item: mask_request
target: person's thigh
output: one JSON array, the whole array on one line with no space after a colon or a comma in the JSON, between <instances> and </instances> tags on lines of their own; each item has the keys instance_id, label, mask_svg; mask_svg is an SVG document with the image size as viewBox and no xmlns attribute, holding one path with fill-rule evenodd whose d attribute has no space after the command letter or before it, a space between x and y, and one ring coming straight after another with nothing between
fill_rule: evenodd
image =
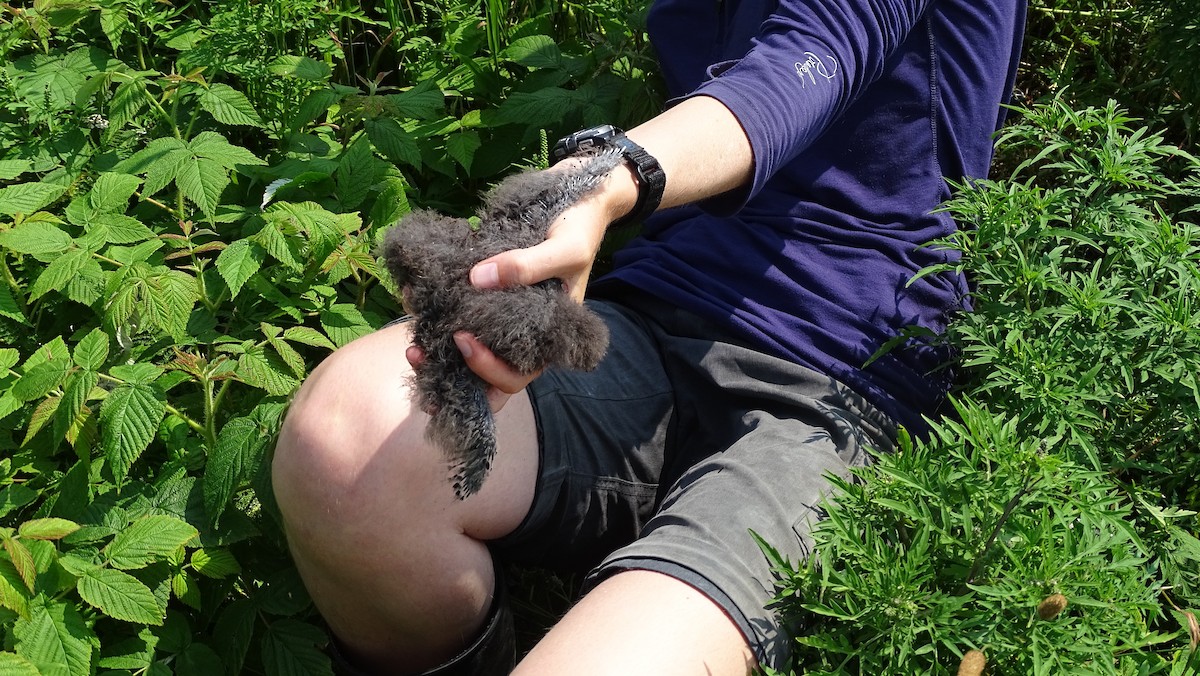
<instances>
[{"instance_id":1,"label":"person's thigh","mask_svg":"<svg viewBox=\"0 0 1200 676\"><path fill-rule=\"evenodd\" d=\"M273 483L295 562L318 608L352 655L366 663L430 666L454 653L481 625L492 600L494 564L484 541L511 532L527 513L534 490L538 455L531 408L527 396L513 396L497 415L498 451L491 471L480 492L463 501L454 496L448 459L424 436L428 416L414 405L406 349L410 343L409 327L398 324L363 337L334 352L311 374L293 402L280 435L273 463Z\"/></svg>"}]
</instances>

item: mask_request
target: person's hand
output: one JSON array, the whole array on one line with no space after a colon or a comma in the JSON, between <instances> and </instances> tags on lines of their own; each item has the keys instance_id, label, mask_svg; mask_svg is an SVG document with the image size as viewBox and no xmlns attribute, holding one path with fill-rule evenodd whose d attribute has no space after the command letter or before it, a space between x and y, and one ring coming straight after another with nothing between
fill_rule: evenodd
<instances>
[{"instance_id":1,"label":"person's hand","mask_svg":"<svg viewBox=\"0 0 1200 676\"><path fill-rule=\"evenodd\" d=\"M608 225L629 210L636 199L637 191L636 182L627 166L622 162L598 188L561 214L551 225L544 241L529 248L506 251L479 262L471 269L470 280L474 287L484 289L533 284L548 279L561 279L566 290L576 302L582 303L588 278ZM555 171L566 168L572 163L569 159L546 171Z\"/></svg>"},{"instance_id":2,"label":"person's hand","mask_svg":"<svg viewBox=\"0 0 1200 676\"><path fill-rule=\"evenodd\" d=\"M636 185L628 169L619 167L597 190L561 214L550 227L544 241L532 247L507 251L484 260L474 266L470 274L471 283L477 288L484 289L533 284L548 279L561 278L567 291L576 302L582 302L588 278L608 224L627 211L636 195ZM488 396L493 411L499 411L511 396L525 388L539 373L523 374L515 370L471 334L459 331L454 339L469 368L490 385ZM406 354L409 362L415 366L425 359L422 350L410 345ZM569 159L550 171L569 166Z\"/></svg>"},{"instance_id":3,"label":"person's hand","mask_svg":"<svg viewBox=\"0 0 1200 676\"><path fill-rule=\"evenodd\" d=\"M470 369L491 386L486 393L493 412L500 411L512 395L523 390L538 374L527 375L519 373L497 356L474 336L467 332L459 332L454 335L454 340ZM424 351L415 345L410 345L406 352L406 357L411 365L415 367L425 359Z\"/></svg>"}]
</instances>

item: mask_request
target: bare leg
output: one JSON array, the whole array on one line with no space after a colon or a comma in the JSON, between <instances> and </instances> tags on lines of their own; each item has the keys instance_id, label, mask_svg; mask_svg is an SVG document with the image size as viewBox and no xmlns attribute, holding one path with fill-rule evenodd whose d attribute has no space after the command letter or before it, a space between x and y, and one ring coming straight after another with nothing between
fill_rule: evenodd
<instances>
[{"instance_id":1,"label":"bare leg","mask_svg":"<svg viewBox=\"0 0 1200 676\"><path fill-rule=\"evenodd\" d=\"M616 574L606 579L579 602L518 666L513 676L536 676L568 673L574 676L598 676L616 674L624 676L745 675L757 664L741 633L720 607L685 583L657 572L633 570Z\"/></svg>"},{"instance_id":2,"label":"bare leg","mask_svg":"<svg viewBox=\"0 0 1200 676\"><path fill-rule=\"evenodd\" d=\"M400 324L361 338L330 356L309 377L289 411L276 451L272 477L295 561L317 607L345 647L356 659L395 674L437 666L471 641L482 627L494 590L493 564L483 541L510 533L526 515L532 501L538 458L532 408L524 393L513 397L498 415L499 448L493 470L479 493L462 502L453 495L445 458L423 438L427 417L413 406L407 382L410 368L403 352L410 342L408 328Z\"/></svg>"}]
</instances>

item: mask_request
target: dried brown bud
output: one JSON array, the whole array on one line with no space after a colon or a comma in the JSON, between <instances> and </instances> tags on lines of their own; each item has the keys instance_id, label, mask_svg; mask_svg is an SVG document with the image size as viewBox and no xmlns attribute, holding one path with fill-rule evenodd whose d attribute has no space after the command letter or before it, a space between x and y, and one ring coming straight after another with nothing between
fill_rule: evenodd
<instances>
[{"instance_id":1,"label":"dried brown bud","mask_svg":"<svg viewBox=\"0 0 1200 676\"><path fill-rule=\"evenodd\" d=\"M983 652L976 649L972 649L966 653L963 657L957 672L957 676L982 676L986 664L986 659Z\"/></svg>"},{"instance_id":2,"label":"dried brown bud","mask_svg":"<svg viewBox=\"0 0 1200 676\"><path fill-rule=\"evenodd\" d=\"M1037 607L1037 615L1043 620L1051 620L1058 616L1068 605L1068 600L1062 593L1055 593L1045 598Z\"/></svg>"}]
</instances>

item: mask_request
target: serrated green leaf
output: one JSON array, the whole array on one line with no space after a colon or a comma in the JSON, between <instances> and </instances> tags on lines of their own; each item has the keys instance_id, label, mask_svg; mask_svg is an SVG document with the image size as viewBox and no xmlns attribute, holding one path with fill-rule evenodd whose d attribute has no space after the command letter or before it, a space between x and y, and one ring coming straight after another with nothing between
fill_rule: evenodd
<instances>
[{"instance_id":1,"label":"serrated green leaf","mask_svg":"<svg viewBox=\"0 0 1200 676\"><path fill-rule=\"evenodd\" d=\"M29 604L29 618L19 618L13 626L12 633L16 640L16 653L35 664L42 673L65 673L73 675L84 675L92 673L91 665L92 653L91 642L95 636L75 607L67 603L39 598Z\"/></svg>"},{"instance_id":2,"label":"serrated green leaf","mask_svg":"<svg viewBox=\"0 0 1200 676\"><path fill-rule=\"evenodd\" d=\"M153 439L159 424L165 413L165 404L162 393L155 388L147 385L129 385L118 387L108 394L101 407L100 416L103 450L114 479L118 481L123 479L133 464Z\"/></svg>"},{"instance_id":3,"label":"serrated green leaf","mask_svg":"<svg viewBox=\"0 0 1200 676\"><path fill-rule=\"evenodd\" d=\"M178 148L159 157L145 170L145 181L143 187L143 195L152 195L156 194L170 184L177 181L179 175L185 165L195 162L195 158L187 148Z\"/></svg>"},{"instance_id":4,"label":"serrated green leaf","mask_svg":"<svg viewBox=\"0 0 1200 676\"><path fill-rule=\"evenodd\" d=\"M105 284L105 273L96 258L92 257L86 260L74 279L69 282L63 292L68 298L82 305L90 306L98 300L103 293Z\"/></svg>"},{"instance_id":5,"label":"serrated green leaf","mask_svg":"<svg viewBox=\"0 0 1200 676\"><path fill-rule=\"evenodd\" d=\"M275 75L284 75L312 81L325 81L331 76L331 70L327 64L305 56L283 55L273 60L268 66L268 70Z\"/></svg>"},{"instance_id":6,"label":"serrated green leaf","mask_svg":"<svg viewBox=\"0 0 1200 676\"><path fill-rule=\"evenodd\" d=\"M70 368L70 363L61 359L49 359L26 368L25 372L10 390L13 395L23 401L30 401L44 397L61 383L66 376Z\"/></svg>"},{"instance_id":7,"label":"serrated green leaf","mask_svg":"<svg viewBox=\"0 0 1200 676\"><path fill-rule=\"evenodd\" d=\"M99 371L107 359L109 352L109 336L102 330L96 327L80 340L75 348L73 358L75 364L84 369L95 371Z\"/></svg>"},{"instance_id":8,"label":"serrated green leaf","mask_svg":"<svg viewBox=\"0 0 1200 676\"><path fill-rule=\"evenodd\" d=\"M108 114L109 126L107 132L110 136L119 131L144 108L149 99L143 78L138 78L120 84L115 91L110 101Z\"/></svg>"},{"instance_id":9,"label":"serrated green leaf","mask_svg":"<svg viewBox=\"0 0 1200 676\"><path fill-rule=\"evenodd\" d=\"M0 652L0 676L42 676L41 673L35 665L19 655L8 652Z\"/></svg>"},{"instance_id":10,"label":"serrated green leaf","mask_svg":"<svg viewBox=\"0 0 1200 676\"><path fill-rule=\"evenodd\" d=\"M216 265L218 271L229 287L231 297L236 297L246 281L260 269L265 259L265 252L260 245L248 239L241 239L233 242L218 255Z\"/></svg>"},{"instance_id":11,"label":"serrated green leaf","mask_svg":"<svg viewBox=\"0 0 1200 676\"><path fill-rule=\"evenodd\" d=\"M187 145L196 157L210 160L227 169L233 169L239 165L263 165L267 163L260 159L247 149L242 147L230 144L224 136L215 132L207 131L199 134Z\"/></svg>"},{"instance_id":12,"label":"serrated green leaf","mask_svg":"<svg viewBox=\"0 0 1200 676\"><path fill-rule=\"evenodd\" d=\"M0 489L0 518L6 515L14 510L30 503L37 499L39 495L36 491L23 484L11 484Z\"/></svg>"},{"instance_id":13,"label":"serrated green leaf","mask_svg":"<svg viewBox=\"0 0 1200 676\"><path fill-rule=\"evenodd\" d=\"M34 300L51 291L61 291L75 278L91 258L91 253L82 249L74 249L54 259L42 272L35 281L29 292L29 300Z\"/></svg>"},{"instance_id":14,"label":"serrated green leaf","mask_svg":"<svg viewBox=\"0 0 1200 676\"><path fill-rule=\"evenodd\" d=\"M0 315L16 322L22 325L28 326L29 324L21 309L7 284L0 285Z\"/></svg>"},{"instance_id":15,"label":"serrated green leaf","mask_svg":"<svg viewBox=\"0 0 1200 676\"><path fill-rule=\"evenodd\" d=\"M517 123L528 126L539 127L550 127L560 124L567 113L575 108L578 103L578 97L575 92L557 87L551 87L532 92L514 92L501 105L493 118L495 124L508 124Z\"/></svg>"},{"instance_id":16,"label":"serrated green leaf","mask_svg":"<svg viewBox=\"0 0 1200 676\"><path fill-rule=\"evenodd\" d=\"M532 35L515 40L501 52L501 57L507 60L518 63L532 69L545 68L561 68L563 64L563 55L554 39L545 35Z\"/></svg>"},{"instance_id":17,"label":"serrated green leaf","mask_svg":"<svg viewBox=\"0 0 1200 676\"><path fill-rule=\"evenodd\" d=\"M244 94L223 83L214 83L209 88L202 91L198 98L201 107L208 112L219 122L226 124L259 127L264 127L262 119Z\"/></svg>"},{"instance_id":18,"label":"serrated green leaf","mask_svg":"<svg viewBox=\"0 0 1200 676\"><path fill-rule=\"evenodd\" d=\"M203 548L193 551L191 559L191 565L197 572L207 577L219 579L236 574L241 571L240 566L233 554L229 550L222 548Z\"/></svg>"},{"instance_id":19,"label":"serrated green leaf","mask_svg":"<svg viewBox=\"0 0 1200 676\"><path fill-rule=\"evenodd\" d=\"M409 90L398 94L393 94L386 97L389 103L393 107L395 117L425 120L439 117L445 109L445 95L435 84L434 79L430 78L423 81Z\"/></svg>"},{"instance_id":20,"label":"serrated green leaf","mask_svg":"<svg viewBox=\"0 0 1200 676\"><path fill-rule=\"evenodd\" d=\"M195 278L183 271L160 268L158 273L147 279L145 302L149 319L166 333L182 341L186 335L186 324L199 295Z\"/></svg>"},{"instance_id":21,"label":"serrated green leaf","mask_svg":"<svg viewBox=\"0 0 1200 676\"><path fill-rule=\"evenodd\" d=\"M128 207L129 200L134 194L142 182L136 175L107 172L102 174L97 178L87 196L88 202L97 213L124 213Z\"/></svg>"},{"instance_id":22,"label":"serrated green leaf","mask_svg":"<svg viewBox=\"0 0 1200 676\"><path fill-rule=\"evenodd\" d=\"M73 240L69 235L50 223L44 222L28 222L0 233L0 245L18 253L29 254L46 254L64 251L72 246Z\"/></svg>"},{"instance_id":23,"label":"serrated green leaf","mask_svg":"<svg viewBox=\"0 0 1200 676\"><path fill-rule=\"evenodd\" d=\"M404 163L418 168L421 163L420 151L415 138L411 133L402 128L398 122L390 118L366 119L364 126L372 145L392 161L396 163Z\"/></svg>"},{"instance_id":24,"label":"serrated green leaf","mask_svg":"<svg viewBox=\"0 0 1200 676\"><path fill-rule=\"evenodd\" d=\"M80 525L70 520L54 517L29 520L23 523L18 528L19 537L44 540L58 540L80 529Z\"/></svg>"},{"instance_id":25,"label":"serrated green leaf","mask_svg":"<svg viewBox=\"0 0 1200 676\"><path fill-rule=\"evenodd\" d=\"M240 379L251 386L266 390L270 395L281 396L290 395L300 385L299 380L290 374L288 367L275 353L267 353L262 346L255 346L239 357L236 372Z\"/></svg>"},{"instance_id":26,"label":"serrated green leaf","mask_svg":"<svg viewBox=\"0 0 1200 676\"><path fill-rule=\"evenodd\" d=\"M115 378L119 379L128 385L148 385L164 373L164 369L156 365L144 362L113 366L109 373Z\"/></svg>"},{"instance_id":27,"label":"serrated green leaf","mask_svg":"<svg viewBox=\"0 0 1200 676\"><path fill-rule=\"evenodd\" d=\"M39 183L24 183L5 187L0 190L0 214L14 215L21 214L29 215L42 208L59 198L66 190L64 186Z\"/></svg>"},{"instance_id":28,"label":"serrated green leaf","mask_svg":"<svg viewBox=\"0 0 1200 676\"><path fill-rule=\"evenodd\" d=\"M316 120L326 114L330 108L340 101L345 96L331 89L322 89L313 92L306 97L289 121L289 128L294 131L298 131L302 127Z\"/></svg>"},{"instance_id":29,"label":"serrated green leaf","mask_svg":"<svg viewBox=\"0 0 1200 676\"><path fill-rule=\"evenodd\" d=\"M175 572L171 579L171 594L185 604L197 610L201 610L201 596L200 589L195 580L183 570Z\"/></svg>"},{"instance_id":30,"label":"serrated green leaf","mask_svg":"<svg viewBox=\"0 0 1200 676\"><path fill-rule=\"evenodd\" d=\"M203 491L206 511L214 521L219 519L238 488L247 481L260 462L266 445L258 425L248 417L231 418L221 429L215 446L208 456L204 477Z\"/></svg>"},{"instance_id":31,"label":"serrated green leaf","mask_svg":"<svg viewBox=\"0 0 1200 676\"><path fill-rule=\"evenodd\" d=\"M337 196L342 207L347 210L352 210L358 207L366 197L375 183L383 174L383 165L372 153L367 138L359 137L339 158L335 178L337 186Z\"/></svg>"},{"instance_id":32,"label":"serrated green leaf","mask_svg":"<svg viewBox=\"0 0 1200 676\"><path fill-rule=\"evenodd\" d=\"M466 130L450 135L446 140L446 152L469 172L476 152L483 145L478 133L472 130Z\"/></svg>"},{"instance_id":33,"label":"serrated green leaf","mask_svg":"<svg viewBox=\"0 0 1200 676\"><path fill-rule=\"evenodd\" d=\"M192 158L191 160L182 162L178 168L176 183L184 196L197 205L209 217L214 214L222 193L229 182L228 171L217 162L201 158Z\"/></svg>"},{"instance_id":34,"label":"serrated green leaf","mask_svg":"<svg viewBox=\"0 0 1200 676\"><path fill-rule=\"evenodd\" d=\"M320 319L321 323L327 334L337 347L342 347L357 338L372 333L373 329L355 306L348 304L336 304L321 312Z\"/></svg>"},{"instance_id":35,"label":"serrated green leaf","mask_svg":"<svg viewBox=\"0 0 1200 676\"><path fill-rule=\"evenodd\" d=\"M147 146L114 166L113 171L118 173L135 174L142 174L147 172L149 168L164 157L174 153L187 150L187 144L180 139L169 136L153 139ZM166 178L161 185L164 186L173 180L173 175ZM147 182L146 192L151 193L155 192L150 189Z\"/></svg>"},{"instance_id":36,"label":"serrated green leaf","mask_svg":"<svg viewBox=\"0 0 1200 676\"><path fill-rule=\"evenodd\" d=\"M316 627L290 618L282 618L272 623L268 628L262 644L262 659L268 675L273 676L332 676L333 672L330 660L319 648L326 640L323 632Z\"/></svg>"},{"instance_id":37,"label":"serrated green leaf","mask_svg":"<svg viewBox=\"0 0 1200 676\"><path fill-rule=\"evenodd\" d=\"M391 177L384 178L382 189L376 199L369 216L371 225L376 228L391 226L403 216L411 211L405 188L406 184L402 179Z\"/></svg>"},{"instance_id":38,"label":"serrated green leaf","mask_svg":"<svg viewBox=\"0 0 1200 676\"><path fill-rule=\"evenodd\" d=\"M31 439L51 420L55 413L61 402L61 396L50 396L38 403L31 414L27 424L25 436L21 443L24 446L28 445Z\"/></svg>"},{"instance_id":39,"label":"serrated green leaf","mask_svg":"<svg viewBox=\"0 0 1200 676\"><path fill-rule=\"evenodd\" d=\"M253 236L253 240L262 246L268 254L292 270L300 271L304 268L299 258L299 248L295 239L287 237L281 232L277 221L268 221L260 231Z\"/></svg>"},{"instance_id":40,"label":"serrated green leaf","mask_svg":"<svg viewBox=\"0 0 1200 676\"><path fill-rule=\"evenodd\" d=\"M87 231L107 243L116 244L128 244L141 242L152 239L157 236L152 230L136 218L120 214L103 213L92 216Z\"/></svg>"},{"instance_id":41,"label":"serrated green leaf","mask_svg":"<svg viewBox=\"0 0 1200 676\"><path fill-rule=\"evenodd\" d=\"M119 532L103 551L107 559L114 567L126 570L142 568L150 564L174 555L179 549L198 535L197 529L176 516L156 514L140 518Z\"/></svg>"},{"instance_id":42,"label":"serrated green leaf","mask_svg":"<svg viewBox=\"0 0 1200 676\"><path fill-rule=\"evenodd\" d=\"M220 651L228 673L241 673L243 664L252 640L258 617L258 610L250 599L238 599L227 605L217 618L213 632L213 638Z\"/></svg>"},{"instance_id":43,"label":"serrated green leaf","mask_svg":"<svg viewBox=\"0 0 1200 676\"><path fill-rule=\"evenodd\" d=\"M0 348L0 377L4 377L8 373L10 369L18 363L20 359L20 352L14 348Z\"/></svg>"},{"instance_id":44,"label":"serrated green leaf","mask_svg":"<svg viewBox=\"0 0 1200 676\"><path fill-rule=\"evenodd\" d=\"M11 180L31 170L32 164L27 160L0 160L0 180Z\"/></svg>"},{"instance_id":45,"label":"serrated green leaf","mask_svg":"<svg viewBox=\"0 0 1200 676\"><path fill-rule=\"evenodd\" d=\"M316 330L309 327L301 326L287 328L283 333L283 337L288 340L305 344L311 346L333 350L337 348L325 335Z\"/></svg>"},{"instance_id":46,"label":"serrated green leaf","mask_svg":"<svg viewBox=\"0 0 1200 676\"><path fill-rule=\"evenodd\" d=\"M123 6L110 7L101 5L100 10L100 22L101 28L114 51L121 49L121 38L127 30L131 30L132 24L129 14Z\"/></svg>"},{"instance_id":47,"label":"serrated green leaf","mask_svg":"<svg viewBox=\"0 0 1200 676\"><path fill-rule=\"evenodd\" d=\"M152 590L136 578L122 571L109 568L95 568L84 573L77 581L77 591L82 599L108 616L123 621L157 626L162 624L165 608L160 607L159 603Z\"/></svg>"},{"instance_id":48,"label":"serrated green leaf","mask_svg":"<svg viewBox=\"0 0 1200 676\"><path fill-rule=\"evenodd\" d=\"M68 432L72 426L77 424L80 416L87 404L87 400L92 390L99 384L99 374L94 371L83 370L76 373L68 382L63 392L62 398L54 417L54 436L56 440L66 438Z\"/></svg>"},{"instance_id":49,"label":"serrated green leaf","mask_svg":"<svg viewBox=\"0 0 1200 676\"><path fill-rule=\"evenodd\" d=\"M30 593L21 576L10 560L0 558L0 607L8 608L23 617L28 617L28 604L30 597Z\"/></svg>"},{"instance_id":50,"label":"serrated green leaf","mask_svg":"<svg viewBox=\"0 0 1200 676\"><path fill-rule=\"evenodd\" d=\"M283 339L276 336L268 336L267 341L283 361L297 378L301 379L305 376L306 369L303 357Z\"/></svg>"},{"instance_id":51,"label":"serrated green leaf","mask_svg":"<svg viewBox=\"0 0 1200 676\"><path fill-rule=\"evenodd\" d=\"M0 541L9 558L9 561L18 574L28 591L33 591L36 575L36 566L32 555L28 548L19 540L5 534L0 533Z\"/></svg>"}]
</instances>

